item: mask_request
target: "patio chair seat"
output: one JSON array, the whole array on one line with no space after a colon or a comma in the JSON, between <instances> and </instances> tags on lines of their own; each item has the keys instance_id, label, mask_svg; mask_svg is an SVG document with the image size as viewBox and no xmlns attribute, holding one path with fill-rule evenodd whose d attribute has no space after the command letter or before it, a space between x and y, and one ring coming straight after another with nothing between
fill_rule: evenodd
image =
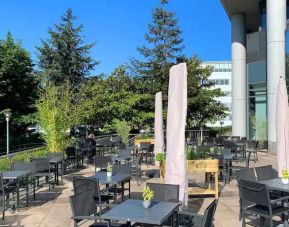
<instances>
[{"instance_id":1,"label":"patio chair seat","mask_svg":"<svg viewBox=\"0 0 289 227\"><path fill-rule=\"evenodd\" d=\"M266 216L270 217L269 211L268 207L267 207L260 205L256 204L258 205L256 205L246 208L246 212L251 212L258 215ZM284 213L286 211L288 211L288 209L287 207L279 206L272 206L272 214L273 216Z\"/></svg>"},{"instance_id":2,"label":"patio chair seat","mask_svg":"<svg viewBox=\"0 0 289 227\"><path fill-rule=\"evenodd\" d=\"M106 222L97 222L99 223L95 223L91 225L88 226L90 227L107 227L108 225L108 223ZM110 226L113 227L127 227L130 225L126 224L114 223L111 223Z\"/></svg>"}]
</instances>

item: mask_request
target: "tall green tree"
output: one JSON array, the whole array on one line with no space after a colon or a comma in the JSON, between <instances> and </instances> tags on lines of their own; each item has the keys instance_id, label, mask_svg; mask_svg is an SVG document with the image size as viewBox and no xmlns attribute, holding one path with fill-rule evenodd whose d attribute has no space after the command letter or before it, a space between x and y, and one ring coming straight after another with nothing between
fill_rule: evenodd
<instances>
[{"instance_id":1,"label":"tall green tree","mask_svg":"<svg viewBox=\"0 0 289 227\"><path fill-rule=\"evenodd\" d=\"M168 72L171 64L175 62L177 58L181 56L182 51L184 47L183 44L183 40L181 37L181 31L178 25L178 20L173 12L166 10L166 6L169 1L161 0L161 5L152 10L152 22L148 24L148 32L145 36L146 44L141 47L136 48L140 54L144 58L143 62L142 60L132 59L131 63L133 71L136 75L143 77L144 82L147 84L147 87L153 94L159 91L167 92L168 80Z\"/></svg>"},{"instance_id":2,"label":"tall green tree","mask_svg":"<svg viewBox=\"0 0 289 227\"><path fill-rule=\"evenodd\" d=\"M84 79L88 74L98 63L89 56L90 51L94 44L84 44L83 37L80 35L83 29L83 25L75 26L74 22L76 18L73 14L71 9L68 9L63 17L61 17L61 23L54 25L54 29L50 28L48 30L49 38L46 40L41 40L42 46L38 47L39 55L39 66L42 72L44 78L55 83L55 85L60 85L68 80L76 88Z\"/></svg>"},{"instance_id":3,"label":"tall green tree","mask_svg":"<svg viewBox=\"0 0 289 227\"><path fill-rule=\"evenodd\" d=\"M38 82L35 75L33 71L33 66L31 58L29 53L22 47L20 42L16 42L12 37L11 33L8 33L6 39L0 41L0 103L1 109L10 109L12 112L12 124L19 127L24 126L26 122L32 119L27 117L35 111L34 105L37 98L37 94ZM4 122L4 117L0 117L0 122Z\"/></svg>"},{"instance_id":4,"label":"tall green tree","mask_svg":"<svg viewBox=\"0 0 289 227\"><path fill-rule=\"evenodd\" d=\"M144 93L139 87L140 82L134 77L127 75L125 66L119 66L107 77L101 77L87 80L87 82L82 85L79 92L78 101L80 103L78 111L83 118L82 122L89 124L94 125L100 129L106 129L107 131L111 131L115 130L114 125L114 119L125 120L131 125L133 129L138 129L144 126L152 123L153 117L153 110L148 101L152 97L148 94Z\"/></svg>"},{"instance_id":5,"label":"tall green tree","mask_svg":"<svg viewBox=\"0 0 289 227\"><path fill-rule=\"evenodd\" d=\"M200 60L197 57L187 58L178 59L178 61L187 63L187 79L188 77L187 85L188 89L187 94L188 95L187 118L188 128L204 126L208 123L213 123L224 118L228 113L229 109L220 102L217 98L224 95L220 88L215 88L213 83L210 82L209 78L212 72L213 72L213 68L209 66L203 67Z\"/></svg>"}]
</instances>

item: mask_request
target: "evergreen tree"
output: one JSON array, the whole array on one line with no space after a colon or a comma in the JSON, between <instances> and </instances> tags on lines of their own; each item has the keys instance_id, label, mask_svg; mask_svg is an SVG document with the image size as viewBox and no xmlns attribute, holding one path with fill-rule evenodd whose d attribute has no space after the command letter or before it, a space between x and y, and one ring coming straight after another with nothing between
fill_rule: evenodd
<instances>
[{"instance_id":1,"label":"evergreen tree","mask_svg":"<svg viewBox=\"0 0 289 227\"><path fill-rule=\"evenodd\" d=\"M51 37L47 40L41 40L42 46L38 47L39 55L39 65L44 78L55 83L56 85L60 85L68 81L76 88L84 79L88 75L89 71L94 69L98 62L94 61L89 55L90 50L95 44L84 44L83 38L81 34L83 27L82 25L78 26L73 25L76 18L73 14L71 9L68 9L62 18L60 23L54 26L54 29L49 28L48 32Z\"/></svg>"},{"instance_id":2,"label":"evergreen tree","mask_svg":"<svg viewBox=\"0 0 289 227\"><path fill-rule=\"evenodd\" d=\"M183 40L181 37L181 31L178 25L178 20L175 18L175 14L165 9L167 2L166 0L161 0L161 6L154 9L152 13L152 22L148 26L148 34L145 35L145 39L147 42L147 44L137 49L140 54L144 57L145 61L142 61L134 59L133 58L131 62L133 71L136 75L144 77L144 83L147 83L147 87L153 94L159 91L167 92L168 80L168 72L171 65L180 56L183 49Z\"/></svg>"},{"instance_id":3,"label":"evergreen tree","mask_svg":"<svg viewBox=\"0 0 289 227\"><path fill-rule=\"evenodd\" d=\"M9 34L8 32L6 40L0 41L0 102L1 110L10 109L12 112L12 122L14 126L16 125L21 126L25 123L28 123L29 119L28 115L34 113L34 104L37 98L37 94L38 82L35 75L33 71L33 66L32 61L28 52L23 48L19 42L15 42L10 32ZM0 117L0 121L3 125L4 117Z\"/></svg>"}]
</instances>

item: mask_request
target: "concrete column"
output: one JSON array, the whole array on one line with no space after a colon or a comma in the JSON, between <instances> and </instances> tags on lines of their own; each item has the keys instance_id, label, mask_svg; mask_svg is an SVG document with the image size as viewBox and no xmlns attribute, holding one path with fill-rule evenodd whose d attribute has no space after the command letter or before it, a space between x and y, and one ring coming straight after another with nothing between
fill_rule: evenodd
<instances>
[{"instance_id":1,"label":"concrete column","mask_svg":"<svg viewBox=\"0 0 289 227\"><path fill-rule=\"evenodd\" d=\"M246 124L247 97L246 92L247 94L246 71L246 42L245 19L245 15L240 13L235 15L231 16L232 36L232 135L237 136L246 137L246 128L247 122Z\"/></svg>"},{"instance_id":2,"label":"concrete column","mask_svg":"<svg viewBox=\"0 0 289 227\"><path fill-rule=\"evenodd\" d=\"M276 152L276 104L278 84L280 77L285 77L285 41L286 19L286 0L267 0L267 121L268 143L268 148L269 152Z\"/></svg>"}]
</instances>

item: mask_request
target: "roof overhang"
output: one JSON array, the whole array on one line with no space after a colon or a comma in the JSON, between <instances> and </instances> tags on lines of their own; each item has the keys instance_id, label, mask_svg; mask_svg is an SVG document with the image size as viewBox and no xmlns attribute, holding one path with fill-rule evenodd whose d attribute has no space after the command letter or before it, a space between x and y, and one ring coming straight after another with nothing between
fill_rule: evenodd
<instances>
[{"instance_id":1,"label":"roof overhang","mask_svg":"<svg viewBox=\"0 0 289 227\"><path fill-rule=\"evenodd\" d=\"M258 31L260 23L260 13L259 4L260 0L220 0L230 19L232 15L239 13L244 13L246 16L246 29L251 32Z\"/></svg>"}]
</instances>

